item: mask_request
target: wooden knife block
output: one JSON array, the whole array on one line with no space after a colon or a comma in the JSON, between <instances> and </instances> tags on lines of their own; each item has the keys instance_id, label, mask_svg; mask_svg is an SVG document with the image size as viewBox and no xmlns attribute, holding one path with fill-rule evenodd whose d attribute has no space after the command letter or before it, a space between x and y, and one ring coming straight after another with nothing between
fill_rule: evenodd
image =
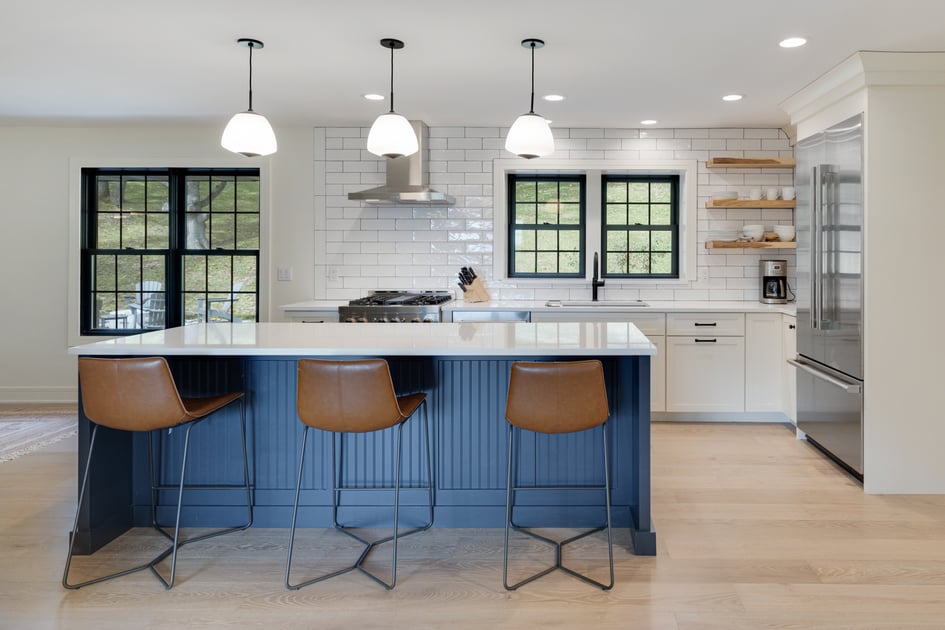
<instances>
[{"instance_id":1,"label":"wooden knife block","mask_svg":"<svg viewBox=\"0 0 945 630\"><path fill-rule=\"evenodd\" d=\"M466 291L464 294L464 301L473 303L486 302L492 300L482 281L478 277L473 279L472 283L466 286Z\"/></svg>"}]
</instances>

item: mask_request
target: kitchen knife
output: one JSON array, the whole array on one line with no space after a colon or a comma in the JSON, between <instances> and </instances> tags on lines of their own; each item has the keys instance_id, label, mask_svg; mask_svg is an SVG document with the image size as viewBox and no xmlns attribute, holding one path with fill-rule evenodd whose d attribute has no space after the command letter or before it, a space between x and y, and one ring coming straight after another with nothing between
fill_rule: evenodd
<instances>
[{"instance_id":1,"label":"kitchen knife","mask_svg":"<svg viewBox=\"0 0 945 630\"><path fill-rule=\"evenodd\" d=\"M469 284L466 277L462 271L457 274L460 281L460 284L465 285Z\"/></svg>"},{"instance_id":2,"label":"kitchen knife","mask_svg":"<svg viewBox=\"0 0 945 630\"><path fill-rule=\"evenodd\" d=\"M458 285L465 294L467 291L466 285L461 282L458 283Z\"/></svg>"},{"instance_id":3,"label":"kitchen knife","mask_svg":"<svg viewBox=\"0 0 945 630\"><path fill-rule=\"evenodd\" d=\"M460 275L464 282L464 284L468 285L472 284L473 277L470 273L469 268L465 267L461 267Z\"/></svg>"}]
</instances>

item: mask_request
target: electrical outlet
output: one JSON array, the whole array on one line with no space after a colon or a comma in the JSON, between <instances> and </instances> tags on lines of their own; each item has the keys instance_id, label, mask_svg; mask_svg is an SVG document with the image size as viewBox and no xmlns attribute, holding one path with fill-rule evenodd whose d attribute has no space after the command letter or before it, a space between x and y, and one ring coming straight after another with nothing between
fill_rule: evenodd
<instances>
[{"instance_id":1,"label":"electrical outlet","mask_svg":"<svg viewBox=\"0 0 945 630\"><path fill-rule=\"evenodd\" d=\"M291 281L293 278L293 267L277 267L277 281Z\"/></svg>"},{"instance_id":2,"label":"electrical outlet","mask_svg":"<svg viewBox=\"0 0 945 630\"><path fill-rule=\"evenodd\" d=\"M697 272L697 279L701 281L705 281L709 279L709 271L708 267L698 267Z\"/></svg>"}]
</instances>

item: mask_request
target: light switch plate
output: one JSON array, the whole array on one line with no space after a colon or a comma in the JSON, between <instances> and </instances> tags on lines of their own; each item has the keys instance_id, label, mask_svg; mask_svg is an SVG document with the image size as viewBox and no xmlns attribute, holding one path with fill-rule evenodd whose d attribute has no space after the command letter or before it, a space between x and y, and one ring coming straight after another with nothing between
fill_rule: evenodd
<instances>
[{"instance_id":1,"label":"light switch plate","mask_svg":"<svg viewBox=\"0 0 945 630\"><path fill-rule=\"evenodd\" d=\"M277 281L291 281L293 278L293 271L292 267L277 267Z\"/></svg>"}]
</instances>

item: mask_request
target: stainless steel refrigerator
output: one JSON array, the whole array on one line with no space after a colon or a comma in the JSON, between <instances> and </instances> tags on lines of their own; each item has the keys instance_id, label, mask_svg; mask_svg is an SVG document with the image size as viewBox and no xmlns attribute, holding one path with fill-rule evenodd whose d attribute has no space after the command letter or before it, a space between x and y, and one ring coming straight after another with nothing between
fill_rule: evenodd
<instances>
[{"instance_id":1,"label":"stainless steel refrigerator","mask_svg":"<svg viewBox=\"0 0 945 630\"><path fill-rule=\"evenodd\" d=\"M863 123L860 115L835 125L825 132L800 141L796 148L796 179L797 199L795 215L797 247L797 358L789 362L797 368L797 425L809 440L861 479L863 474L863 395L864 379L863 344Z\"/></svg>"}]
</instances>

